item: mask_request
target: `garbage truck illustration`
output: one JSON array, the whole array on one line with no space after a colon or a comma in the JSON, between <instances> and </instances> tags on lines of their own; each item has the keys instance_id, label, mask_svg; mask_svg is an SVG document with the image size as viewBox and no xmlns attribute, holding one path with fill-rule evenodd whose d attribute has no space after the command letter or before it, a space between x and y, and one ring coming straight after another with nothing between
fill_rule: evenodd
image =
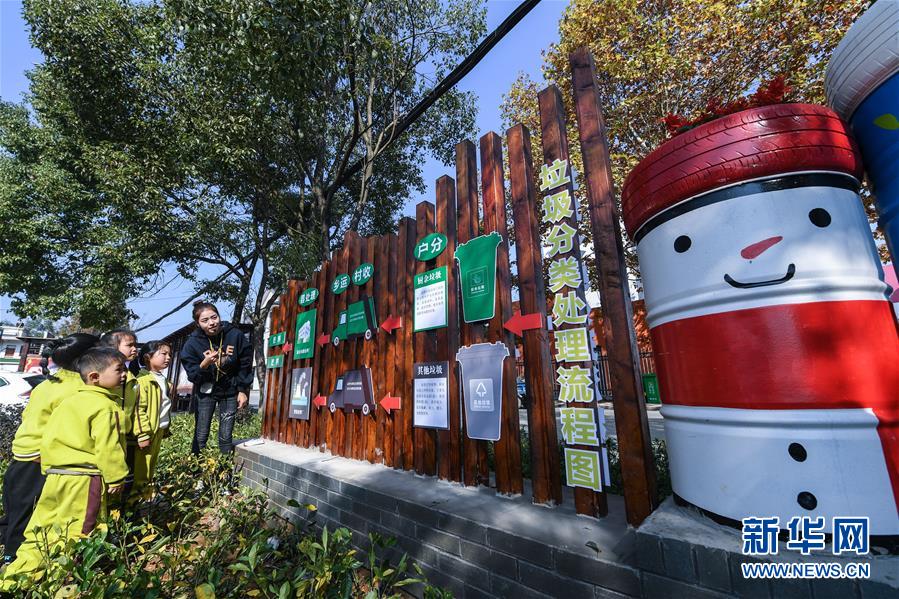
<instances>
[{"instance_id":1,"label":"garbage truck illustration","mask_svg":"<svg viewBox=\"0 0 899 599\"><path fill-rule=\"evenodd\" d=\"M370 340L377 329L377 323L374 299L370 297L364 297L359 301L350 304L347 309L340 312L337 326L334 330L331 337L336 348L342 340L355 339L361 336L366 340Z\"/></svg>"},{"instance_id":2,"label":"garbage truck illustration","mask_svg":"<svg viewBox=\"0 0 899 599\"><path fill-rule=\"evenodd\" d=\"M347 413L359 408L364 416L374 412L375 408L371 369L365 368L347 371L336 379L334 392L328 397L328 405L330 412L334 413L338 408L343 408Z\"/></svg>"}]
</instances>

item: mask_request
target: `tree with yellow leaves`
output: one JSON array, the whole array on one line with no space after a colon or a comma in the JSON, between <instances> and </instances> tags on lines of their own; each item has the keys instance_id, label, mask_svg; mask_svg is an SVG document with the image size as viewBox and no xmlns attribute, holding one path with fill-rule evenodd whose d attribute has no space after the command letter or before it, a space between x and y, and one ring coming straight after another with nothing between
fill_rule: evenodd
<instances>
[{"instance_id":1,"label":"tree with yellow leaves","mask_svg":"<svg viewBox=\"0 0 899 599\"><path fill-rule=\"evenodd\" d=\"M572 164L583 174L575 126L568 54L585 45L594 54L599 90L608 131L615 186L619 192L627 172L668 137L664 120L669 114L694 119L710 106L731 102L754 91L763 82L783 76L792 90L788 100L815 103L824 103L823 78L829 56L858 15L871 3L867 0L572 0L559 25L560 40L545 51L543 72L545 80L561 88L568 109L569 139ZM514 83L503 104L503 118L508 127L520 121L532 131L535 164L542 164L537 96L540 86L524 74ZM638 274L635 253L628 247L628 266ZM584 185L576 198L585 205ZM588 226L583 232L585 241L592 240Z\"/></svg>"}]
</instances>

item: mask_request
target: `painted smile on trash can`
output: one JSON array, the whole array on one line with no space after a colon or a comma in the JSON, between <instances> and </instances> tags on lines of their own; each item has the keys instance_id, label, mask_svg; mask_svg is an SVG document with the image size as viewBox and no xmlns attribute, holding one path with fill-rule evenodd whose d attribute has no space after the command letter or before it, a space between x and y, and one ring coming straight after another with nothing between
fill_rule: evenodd
<instances>
[{"instance_id":1,"label":"painted smile on trash can","mask_svg":"<svg viewBox=\"0 0 899 599\"><path fill-rule=\"evenodd\" d=\"M775 285L781 284L790 280L795 274L795 264L790 263L784 276L779 278L755 282L741 282L732 278L729 274L725 273L724 280L733 287L744 289ZM752 244L744 248L740 253L743 258L749 260L755 259L767 250L778 243L783 240L783 236L774 236Z\"/></svg>"},{"instance_id":2,"label":"painted smile on trash can","mask_svg":"<svg viewBox=\"0 0 899 599\"><path fill-rule=\"evenodd\" d=\"M784 283L792 279L796 272L795 264L791 263L788 267L785 275L781 278L755 282L741 282L734 279L728 274L724 274L724 280L730 285L736 288L746 289L759 287L776 285Z\"/></svg>"}]
</instances>

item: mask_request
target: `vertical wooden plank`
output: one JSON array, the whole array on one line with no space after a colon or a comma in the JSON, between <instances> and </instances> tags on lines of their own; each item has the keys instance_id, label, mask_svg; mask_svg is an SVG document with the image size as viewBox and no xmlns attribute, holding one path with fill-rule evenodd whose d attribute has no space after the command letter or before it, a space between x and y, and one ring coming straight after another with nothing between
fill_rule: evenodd
<instances>
[{"instance_id":1,"label":"vertical wooden plank","mask_svg":"<svg viewBox=\"0 0 899 599\"><path fill-rule=\"evenodd\" d=\"M375 406L368 416L359 413L362 437L361 442L362 459L375 463L381 452L377 450L376 441L378 409L377 403L383 395L385 373L383 369L379 367L379 345L382 336L379 327L379 321L382 317L382 313L378 308L378 298L381 292L381 265L378 259L378 248L383 237L372 237L363 239L363 256L360 264L364 262L372 264L374 269L374 275L360 289L360 297L367 296L374 298L375 302L375 321L372 339L367 341L360 338L360 356L357 362L359 367L370 367L372 374L372 392Z\"/></svg>"},{"instance_id":2,"label":"vertical wooden plank","mask_svg":"<svg viewBox=\"0 0 899 599\"><path fill-rule=\"evenodd\" d=\"M358 410L353 410L345 413L345 456L357 459L362 459L362 413ZM345 236L345 242L349 250L346 273L351 276L355 268L362 262L363 250L363 239L354 231L348 231ZM343 365L342 372L357 368L359 354L365 341L361 338L340 343L343 350ZM347 307L360 299L360 288L351 282L348 290L344 293Z\"/></svg>"},{"instance_id":3,"label":"vertical wooden plank","mask_svg":"<svg viewBox=\"0 0 899 599\"><path fill-rule=\"evenodd\" d=\"M380 324L395 313L395 300L396 288L392 286L396 273L395 253L396 235L390 234L380 238L377 246L376 273L376 304L378 327L376 367L381 374L379 392L375 395L377 427L375 438L376 455L374 461L393 467L393 423L395 411L389 414L379 404L384 395L401 396L395 389L395 353L398 331L389 333L380 328Z\"/></svg>"},{"instance_id":4,"label":"vertical wooden plank","mask_svg":"<svg viewBox=\"0 0 899 599\"><path fill-rule=\"evenodd\" d=\"M275 400L274 372L266 366L265 382L265 386L264 390L265 396L263 420L263 437L270 440L274 440L273 425L277 408ZM269 317L269 335L274 330L277 320L276 315L277 305L270 310ZM270 352L268 346L268 341L267 337L264 341L266 349L266 358Z\"/></svg>"},{"instance_id":5,"label":"vertical wooden plank","mask_svg":"<svg viewBox=\"0 0 899 599\"><path fill-rule=\"evenodd\" d=\"M346 455L345 446L345 415L343 409L337 409L331 416L329 431L329 444L332 454L343 456ZM331 385L328 392L333 391L336 380L345 370L345 361L344 354L346 353L347 341L342 341L338 347L331 346L329 354L333 356ZM343 247L339 250L334 277L329 282L329 286L336 276L347 273L349 251L346 236ZM345 291L339 295L335 296L333 316L332 321L328 324L332 333L338 322L339 313L347 308L347 295L350 291Z\"/></svg>"},{"instance_id":6,"label":"vertical wooden plank","mask_svg":"<svg viewBox=\"0 0 899 599\"><path fill-rule=\"evenodd\" d=\"M446 175L437 179L437 198L436 230L447 237L447 248L436 259L436 267L447 267L447 327L436 330L436 361L446 360L450 365L448 381L449 404L448 408L449 426L448 430L438 432L439 455L438 474L441 479L457 482L461 481L461 420L459 396L459 382L455 372L455 357L459 347L458 282L454 267L454 254L456 246L457 214L455 181Z\"/></svg>"},{"instance_id":7,"label":"vertical wooden plank","mask_svg":"<svg viewBox=\"0 0 899 599\"><path fill-rule=\"evenodd\" d=\"M541 328L524 331L522 342L525 377L529 400L528 413L531 454L531 475L534 503L560 504L562 499L559 452L553 393L554 377L548 330ZM534 181L529 131L520 124L507 131L511 194L516 234L516 250L520 309L522 314L539 313L544 320L547 313L546 292L543 275L542 249L539 235L537 202Z\"/></svg>"},{"instance_id":8,"label":"vertical wooden plank","mask_svg":"<svg viewBox=\"0 0 899 599\"><path fill-rule=\"evenodd\" d=\"M322 321L321 330L323 335L330 335L336 321L335 304L336 298L330 290L331 283L336 275L340 252L333 252L330 259L327 263L327 269L322 268L321 292L320 301L323 307L323 313L318 317ZM320 366L320 375L316 384L317 394L327 397L333 388L334 381L333 374L336 368L336 351L330 343L317 349ZM326 407L319 408L319 422L316 435L316 443L323 452L325 448L332 452L330 433L333 427L331 414Z\"/></svg>"},{"instance_id":9,"label":"vertical wooden plank","mask_svg":"<svg viewBox=\"0 0 899 599\"><path fill-rule=\"evenodd\" d=\"M457 245L464 243L479 235L480 227L476 154L475 146L471 141L465 140L456 145L457 200ZM462 417L463 483L468 486L489 485L489 470L487 458L487 442L468 438L466 431L465 414L460 405ZM486 332L482 323L466 324L459 319L460 329L461 345L468 346L486 341ZM459 366L454 357L451 365L454 377L458 378ZM460 395L450 401L462 401Z\"/></svg>"},{"instance_id":10,"label":"vertical wooden plank","mask_svg":"<svg viewBox=\"0 0 899 599\"><path fill-rule=\"evenodd\" d=\"M424 475L436 475L436 433L433 429L415 428L414 433L415 442L414 453L415 472ZM431 361L436 354L436 334L431 331L414 333L414 362ZM435 231L435 206L429 202L420 202L416 208L416 228L415 239L420 239ZM414 271L416 275L429 270L435 268L435 261L422 262L416 260Z\"/></svg>"},{"instance_id":11,"label":"vertical wooden plank","mask_svg":"<svg viewBox=\"0 0 899 599\"><path fill-rule=\"evenodd\" d=\"M283 390L281 382L282 368L274 368L272 373L273 379L273 388L272 403L274 408L272 427L272 436L273 440L280 442L282 432L280 426ZM270 331L270 335L280 332L282 325L282 312L283 310L281 302L284 298L279 298L279 304L274 314L274 323L275 327ZM281 347L275 347L270 349L270 355L276 355L281 353Z\"/></svg>"},{"instance_id":12,"label":"vertical wooden plank","mask_svg":"<svg viewBox=\"0 0 899 599\"><path fill-rule=\"evenodd\" d=\"M506 216L502 142L500 136L491 131L480 139L482 190L484 209L484 233L498 232L503 239L497 249L496 264L496 300L495 314L488 326L488 341L493 342L504 342L508 348L509 356L503 363L503 373L501 437L494 445L496 460L496 485L498 493L509 494L522 494L523 484L521 465L520 426L517 395L514 336L502 326L512 315L511 282L507 220Z\"/></svg>"},{"instance_id":13,"label":"vertical wooden plank","mask_svg":"<svg viewBox=\"0 0 899 599\"><path fill-rule=\"evenodd\" d=\"M282 348L285 355L284 362L285 406L284 413L285 443L293 445L297 436L300 420L290 419L290 405L292 400L293 368L300 362L293 359L293 346L296 341L295 336L295 321L298 310L298 294L308 286L307 281L289 280L286 292L283 297L285 302L285 330L288 344Z\"/></svg>"},{"instance_id":14,"label":"vertical wooden plank","mask_svg":"<svg viewBox=\"0 0 899 599\"><path fill-rule=\"evenodd\" d=\"M330 320L329 309L333 309L333 301L329 302L332 308L328 308L328 288L329 274L333 266L332 260L325 260L317 273L318 279L318 299L313 305L318 307L315 326L315 356L312 362L312 398L326 393L326 385L328 357L328 346L319 347L318 340L322 333L327 333ZM326 409L317 407L314 403L309 408L313 413L309 420L311 429L310 434L309 447L317 447L321 450L325 445L325 433L328 419Z\"/></svg>"},{"instance_id":15,"label":"vertical wooden plank","mask_svg":"<svg viewBox=\"0 0 899 599\"><path fill-rule=\"evenodd\" d=\"M312 381L310 388L309 419L302 423L296 444L302 447L312 447L315 443L315 432L318 422L318 410L311 401L316 396L316 390L319 356L320 351L316 344L312 359L301 360L301 366L312 368ZM320 332L322 311L319 303L322 297L320 293L318 300L310 306L304 307L298 307L298 310L306 310L317 309L316 326L312 332L313 340L317 339ZM307 289L320 289L321 271L312 273L309 284Z\"/></svg>"},{"instance_id":16,"label":"vertical wooden plank","mask_svg":"<svg viewBox=\"0 0 899 599\"><path fill-rule=\"evenodd\" d=\"M399 288L397 310L405 319L401 334L397 341L397 354L396 358L398 383L397 388L401 390L402 397L406 399L409 408L400 410L399 417L395 419L395 443L396 467L412 471L414 464L412 390L412 378L414 354L412 314L412 283L415 270L413 252L416 240L416 221L407 217L400 219L397 246L397 284Z\"/></svg>"},{"instance_id":17,"label":"vertical wooden plank","mask_svg":"<svg viewBox=\"0 0 899 599\"><path fill-rule=\"evenodd\" d=\"M657 506L655 472L639 368L639 352L632 323L632 310L619 221L619 211L615 205L606 132L595 79L595 69L592 56L585 47L570 54L573 89L586 180L591 225L599 275L600 297L604 315L604 334L610 365L614 409L619 450L621 461L627 519L632 526L638 526Z\"/></svg>"},{"instance_id":18,"label":"vertical wooden plank","mask_svg":"<svg viewBox=\"0 0 899 599\"><path fill-rule=\"evenodd\" d=\"M280 388L279 401L280 407L278 419L278 440L282 443L286 443L288 424L287 415L289 399L289 361L286 355L283 360L282 365L278 370L278 376ZM288 304L288 289L280 297L280 308L279 317L280 323L279 332L287 332L287 324L290 308ZM277 348L280 354L285 354L285 346L283 344Z\"/></svg>"}]
</instances>

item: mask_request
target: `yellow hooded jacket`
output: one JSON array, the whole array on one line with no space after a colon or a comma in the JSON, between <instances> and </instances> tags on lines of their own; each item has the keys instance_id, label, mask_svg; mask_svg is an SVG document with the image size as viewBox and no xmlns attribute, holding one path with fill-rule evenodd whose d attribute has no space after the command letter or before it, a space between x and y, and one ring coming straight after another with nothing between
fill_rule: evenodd
<instances>
[{"instance_id":1,"label":"yellow hooded jacket","mask_svg":"<svg viewBox=\"0 0 899 599\"><path fill-rule=\"evenodd\" d=\"M124 412L125 419L122 425L122 429L125 434L127 443L132 444L136 444L136 438L141 431L142 433L141 423L137 422L136 408L139 401L139 389L137 379L130 371L127 371L126 381L123 385L116 388L113 392L118 399L117 402Z\"/></svg>"},{"instance_id":2,"label":"yellow hooded jacket","mask_svg":"<svg viewBox=\"0 0 899 599\"><path fill-rule=\"evenodd\" d=\"M161 407L162 391L155 375L147 370L141 370L136 380L139 388L139 396L134 420L133 433L136 437L138 442L149 440L159 429L159 419ZM167 396L171 397L170 391Z\"/></svg>"},{"instance_id":3,"label":"yellow hooded jacket","mask_svg":"<svg viewBox=\"0 0 899 599\"><path fill-rule=\"evenodd\" d=\"M75 395L62 401L48 420L41 446L42 471L45 475L50 468L89 474L100 474L107 486L122 483L128 474L128 468L125 461L125 431L122 425L126 416L119 406L119 395L102 387L84 385Z\"/></svg>"},{"instance_id":4,"label":"yellow hooded jacket","mask_svg":"<svg viewBox=\"0 0 899 599\"><path fill-rule=\"evenodd\" d=\"M25 409L22 414L22 420L12 444L14 459L25 462L35 460L41 457L40 451L41 441L50 415L60 403L64 399L75 394L84 384L79 374L70 370L60 369L55 374L55 380L51 378L41 383L34 388Z\"/></svg>"}]
</instances>

